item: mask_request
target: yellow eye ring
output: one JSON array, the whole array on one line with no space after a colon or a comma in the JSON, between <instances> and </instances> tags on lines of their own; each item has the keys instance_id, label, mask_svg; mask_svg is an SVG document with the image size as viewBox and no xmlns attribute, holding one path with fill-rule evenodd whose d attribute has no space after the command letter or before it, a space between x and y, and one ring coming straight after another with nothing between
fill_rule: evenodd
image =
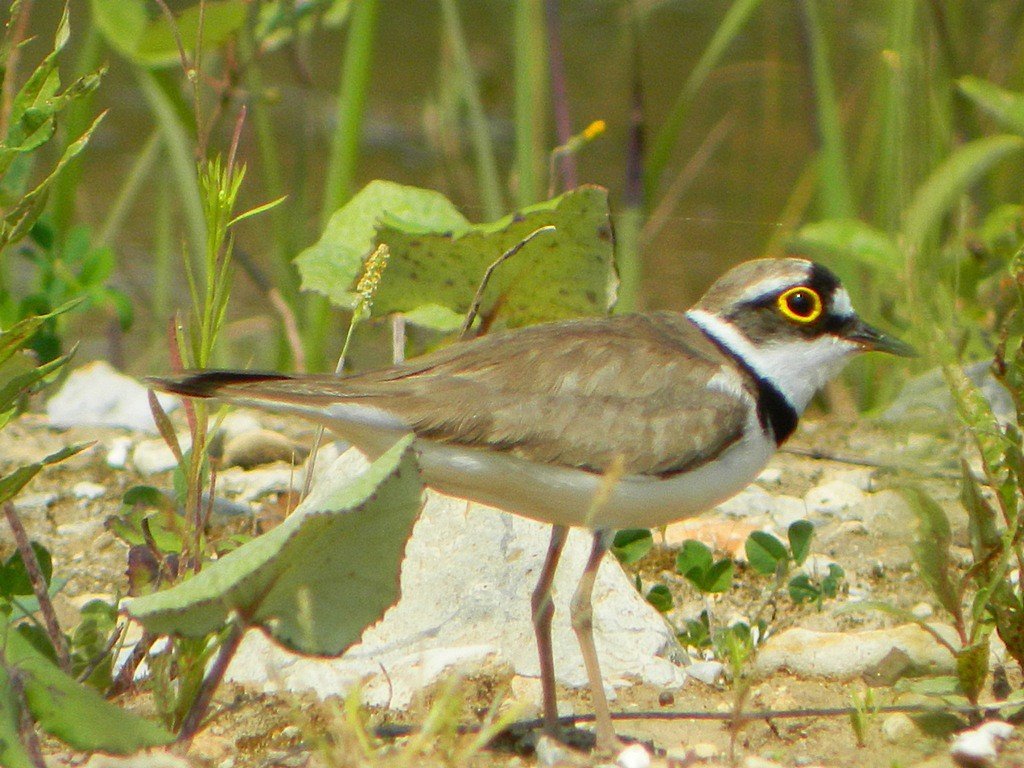
<instances>
[{"instance_id":1,"label":"yellow eye ring","mask_svg":"<svg viewBox=\"0 0 1024 768\"><path fill-rule=\"evenodd\" d=\"M803 324L811 323L819 318L823 310L823 305L819 294L814 290L805 286L799 286L787 290L779 296L777 303L779 311L786 317L795 322Z\"/></svg>"}]
</instances>

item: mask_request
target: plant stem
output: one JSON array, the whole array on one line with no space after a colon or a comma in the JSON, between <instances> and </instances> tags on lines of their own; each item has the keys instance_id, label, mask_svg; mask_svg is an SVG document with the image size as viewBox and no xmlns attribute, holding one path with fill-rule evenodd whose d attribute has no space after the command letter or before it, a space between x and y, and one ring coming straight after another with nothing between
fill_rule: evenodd
<instances>
[{"instance_id":1,"label":"plant stem","mask_svg":"<svg viewBox=\"0 0 1024 768\"><path fill-rule=\"evenodd\" d=\"M552 103L557 141L559 145L566 145L573 135L571 114L569 106L560 23L559 4L560 0L544 0L546 30L548 42L548 53ZM571 152L559 157L563 190L574 189L578 184L578 176L576 160ZM551 186L556 186L552 181Z\"/></svg>"},{"instance_id":2,"label":"plant stem","mask_svg":"<svg viewBox=\"0 0 1024 768\"><path fill-rule=\"evenodd\" d=\"M219 686L234 655L244 635L244 626L237 618L232 623L218 651L217 656L203 680L198 694L183 721L176 742L187 747L199 730L216 690Z\"/></svg>"},{"instance_id":3,"label":"plant stem","mask_svg":"<svg viewBox=\"0 0 1024 768\"><path fill-rule=\"evenodd\" d=\"M441 0L440 4L446 33L452 48L461 94L466 104L470 131L470 138L474 151L479 188L485 216L490 221L500 217L504 209L493 143L481 100L464 33L454 0Z\"/></svg>"},{"instance_id":4,"label":"plant stem","mask_svg":"<svg viewBox=\"0 0 1024 768\"><path fill-rule=\"evenodd\" d=\"M819 14L817 0L803 0L802 7L808 62L814 88L818 134L820 145L819 197L821 204L821 213L826 218L849 218L855 216L855 212L845 156L844 143L837 99L831 69L827 40Z\"/></svg>"},{"instance_id":5,"label":"plant stem","mask_svg":"<svg viewBox=\"0 0 1024 768\"><path fill-rule=\"evenodd\" d=\"M336 106L336 126L331 142L330 154L320 219L321 228L325 227L332 213L351 196L364 123L378 10L378 0L356 0L352 11L342 64L341 79Z\"/></svg>"},{"instance_id":6,"label":"plant stem","mask_svg":"<svg viewBox=\"0 0 1024 768\"><path fill-rule=\"evenodd\" d=\"M522 207L539 201L542 190L539 174L543 166L544 156L543 138L544 112L543 96L546 86L545 48L543 44L543 18L540 0L519 0L514 6L514 82L515 135L516 205Z\"/></svg>"},{"instance_id":7,"label":"plant stem","mask_svg":"<svg viewBox=\"0 0 1024 768\"><path fill-rule=\"evenodd\" d=\"M617 301L614 308L617 313L627 313L637 310L640 292L643 213L645 209L643 177L645 129L644 122L642 80L640 70L639 41L639 25L634 16L632 41L632 76L631 107L625 171L625 184L622 207L616 218L616 264L620 281Z\"/></svg>"},{"instance_id":8,"label":"plant stem","mask_svg":"<svg viewBox=\"0 0 1024 768\"><path fill-rule=\"evenodd\" d=\"M16 669L11 669L3 663L8 678L10 689L16 704L18 723L17 727L19 739L34 767L39 768L47 768L31 713L29 709L20 670ZM0 656L0 663L5 662Z\"/></svg>"},{"instance_id":9,"label":"plant stem","mask_svg":"<svg viewBox=\"0 0 1024 768\"><path fill-rule=\"evenodd\" d=\"M6 519L15 539L15 543L38 602L49 639L56 653L60 667L66 674L71 674L71 661L68 648L47 589L47 584L25 529L11 501L6 501L3 506Z\"/></svg>"},{"instance_id":10,"label":"plant stem","mask_svg":"<svg viewBox=\"0 0 1024 768\"><path fill-rule=\"evenodd\" d=\"M98 247L112 244L134 202L138 201L140 188L151 172L162 147L162 139L160 131L154 131L138 153L119 190L111 205L96 237L94 244ZM160 191L166 188L164 184L158 184Z\"/></svg>"}]
</instances>

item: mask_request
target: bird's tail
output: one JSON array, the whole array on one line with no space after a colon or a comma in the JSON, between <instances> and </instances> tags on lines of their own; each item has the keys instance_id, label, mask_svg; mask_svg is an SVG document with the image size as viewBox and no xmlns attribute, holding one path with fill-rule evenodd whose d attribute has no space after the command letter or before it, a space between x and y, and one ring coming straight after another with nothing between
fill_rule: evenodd
<instances>
[{"instance_id":1,"label":"bird's tail","mask_svg":"<svg viewBox=\"0 0 1024 768\"><path fill-rule=\"evenodd\" d=\"M226 390L262 383L286 381L293 378L285 374L270 372L227 370L188 371L177 375L161 377L145 377L144 382L151 388L191 398L205 398L218 397Z\"/></svg>"}]
</instances>

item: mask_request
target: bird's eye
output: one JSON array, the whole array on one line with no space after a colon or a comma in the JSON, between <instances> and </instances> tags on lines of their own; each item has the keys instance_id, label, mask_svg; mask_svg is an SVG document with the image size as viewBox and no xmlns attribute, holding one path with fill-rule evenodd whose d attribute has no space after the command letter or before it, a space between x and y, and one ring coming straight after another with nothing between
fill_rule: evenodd
<instances>
[{"instance_id":1,"label":"bird's eye","mask_svg":"<svg viewBox=\"0 0 1024 768\"><path fill-rule=\"evenodd\" d=\"M782 314L791 320L803 324L812 323L822 314L823 306L819 294L811 288L801 286L789 289L780 295L778 299L778 307Z\"/></svg>"}]
</instances>

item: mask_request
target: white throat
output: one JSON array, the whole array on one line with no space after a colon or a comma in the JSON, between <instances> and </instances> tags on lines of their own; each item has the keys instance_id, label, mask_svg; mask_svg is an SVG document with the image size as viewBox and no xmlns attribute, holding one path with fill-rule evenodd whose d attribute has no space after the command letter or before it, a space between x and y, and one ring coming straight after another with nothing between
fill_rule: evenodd
<instances>
[{"instance_id":1,"label":"white throat","mask_svg":"<svg viewBox=\"0 0 1024 768\"><path fill-rule=\"evenodd\" d=\"M694 309L686 313L691 320L715 340L746 362L754 372L774 385L800 415L818 389L839 373L849 358L858 348L854 343L842 340L830 334L812 340L796 339L789 341L754 344L732 324L704 310Z\"/></svg>"}]
</instances>

